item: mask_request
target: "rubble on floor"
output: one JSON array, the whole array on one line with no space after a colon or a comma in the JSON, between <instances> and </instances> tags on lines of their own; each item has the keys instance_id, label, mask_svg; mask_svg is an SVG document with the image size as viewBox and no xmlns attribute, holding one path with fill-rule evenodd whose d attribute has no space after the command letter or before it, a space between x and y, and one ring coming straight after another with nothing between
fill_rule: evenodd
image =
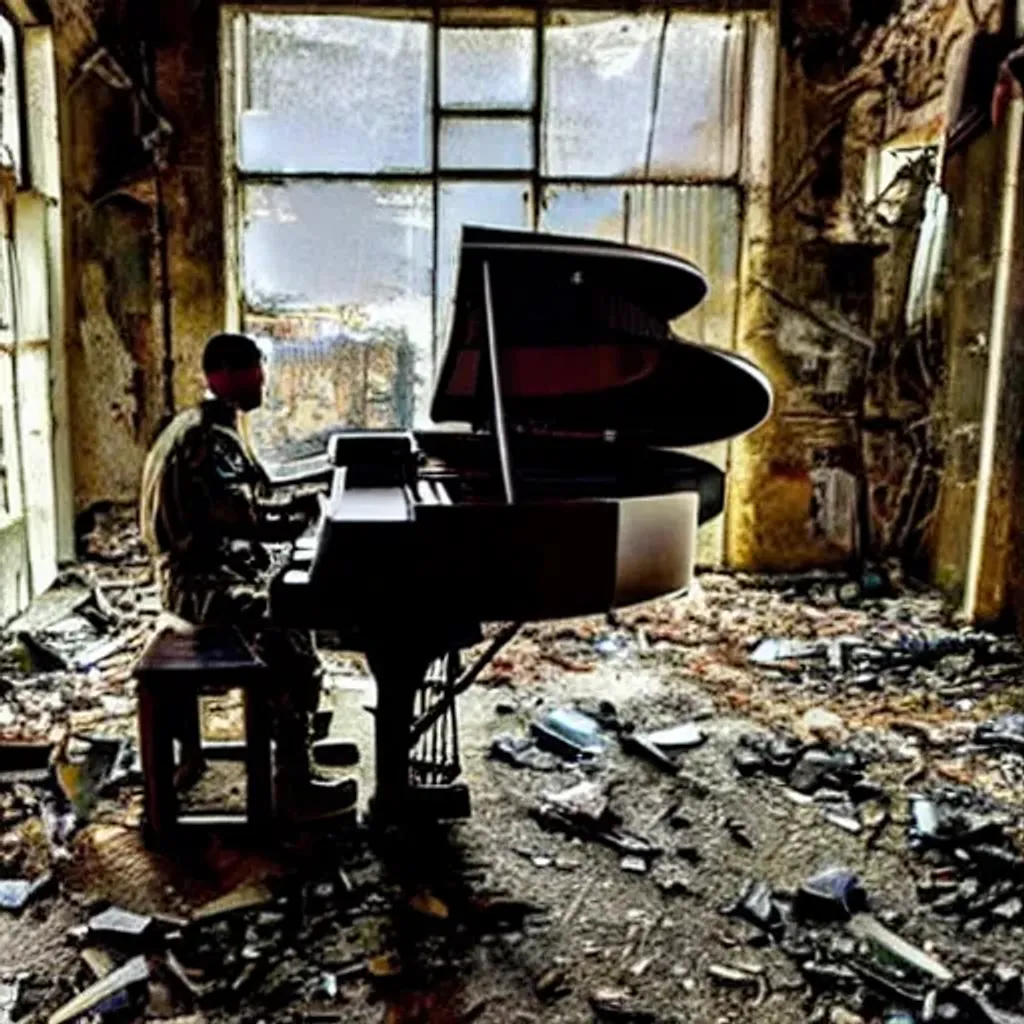
<instances>
[{"instance_id":1,"label":"rubble on floor","mask_svg":"<svg viewBox=\"0 0 1024 1024\"><path fill-rule=\"evenodd\" d=\"M155 585L128 514L108 516L83 543L83 561L3 635L0 656L0 1021L93 1020L437 1022L731 1021L911 1024L916 1021L1024 1023L1024 653L1017 641L957 626L937 596L885 573L775 577L703 574L687 596L599 619L527 626L463 699L463 750L476 808L474 818L457 829L383 838L374 852L362 832L265 857L212 844L179 861L154 858L142 848L131 667L159 611ZM342 656L327 652L328 668L342 672Z\"/></svg>"}]
</instances>

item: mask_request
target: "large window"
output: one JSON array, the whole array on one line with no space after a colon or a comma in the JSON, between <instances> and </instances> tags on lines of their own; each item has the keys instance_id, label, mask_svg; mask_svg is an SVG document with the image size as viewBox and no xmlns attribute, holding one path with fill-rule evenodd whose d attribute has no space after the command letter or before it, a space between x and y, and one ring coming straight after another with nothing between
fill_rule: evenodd
<instances>
[{"instance_id":1,"label":"large window","mask_svg":"<svg viewBox=\"0 0 1024 1024\"><path fill-rule=\"evenodd\" d=\"M734 330L749 82L758 17L750 14L714 15L673 10L638 13L498 10L398 16L259 14L229 8L225 15L229 244L235 259L229 317L261 339L269 361L269 405L253 421L254 443L266 458L329 426L380 428L422 425L425 421L437 352L444 340L461 227L471 223L610 237L672 251L697 260L712 278L713 296L679 328L690 336L729 348Z\"/></svg>"}]
</instances>

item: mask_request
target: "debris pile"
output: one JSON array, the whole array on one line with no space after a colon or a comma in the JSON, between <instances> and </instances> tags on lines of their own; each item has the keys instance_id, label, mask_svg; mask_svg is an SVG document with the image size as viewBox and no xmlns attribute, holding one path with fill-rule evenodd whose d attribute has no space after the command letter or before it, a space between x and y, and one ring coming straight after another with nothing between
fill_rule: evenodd
<instances>
[{"instance_id":1,"label":"debris pile","mask_svg":"<svg viewBox=\"0 0 1024 1024\"><path fill-rule=\"evenodd\" d=\"M956 626L935 594L911 589L893 572L766 577L704 575L685 597L598 619L526 627L464 699L462 751L477 810L446 846L436 835L379 839L378 852L361 833L263 862L240 854L224 877L203 860L153 869L153 889L176 913L116 891L98 899L82 881L98 829L115 826L138 843L140 792L130 668L159 610L156 588L128 514L110 513L82 541L83 562L5 633L0 652L0 964L33 931L50 936L48 971L0 968L0 1020L176 1020L460 1021L568 1019L648 1022L747 1019L858 1024L938 1021L1024 1024L1024 654L1016 641ZM326 709L317 736L336 764L353 764L355 751L331 737ZM118 853L104 865L111 875L130 872Z\"/></svg>"}]
</instances>

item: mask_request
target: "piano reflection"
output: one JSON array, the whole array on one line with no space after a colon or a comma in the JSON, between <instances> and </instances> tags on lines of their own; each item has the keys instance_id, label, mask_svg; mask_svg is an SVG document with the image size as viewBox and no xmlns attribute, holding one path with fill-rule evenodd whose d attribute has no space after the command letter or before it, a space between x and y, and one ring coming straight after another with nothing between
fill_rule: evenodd
<instances>
[{"instance_id":1,"label":"piano reflection","mask_svg":"<svg viewBox=\"0 0 1024 1024\"><path fill-rule=\"evenodd\" d=\"M739 355L682 341L668 325L704 300L708 285L698 267L671 255L603 241L476 227L464 228L449 342L441 361L430 412L439 429L388 433L339 432L330 438L331 488L314 535L303 540L271 587L271 613L276 623L336 632L346 648L364 652L379 689L375 714L376 788L370 811L376 823L468 815L469 795L460 777L456 699L523 622L603 613L686 590L693 576L698 526L722 513L724 497L723 471L678 449L732 438L756 428L769 415L773 394L764 373ZM477 662L464 668L461 652L482 642L484 624L501 624Z\"/></svg>"}]
</instances>

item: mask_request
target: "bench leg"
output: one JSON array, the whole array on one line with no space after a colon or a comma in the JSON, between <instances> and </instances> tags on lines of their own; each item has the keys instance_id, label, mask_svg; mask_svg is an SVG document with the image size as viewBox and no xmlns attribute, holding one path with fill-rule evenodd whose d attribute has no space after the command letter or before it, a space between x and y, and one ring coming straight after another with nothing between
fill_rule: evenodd
<instances>
[{"instance_id":1,"label":"bench leg","mask_svg":"<svg viewBox=\"0 0 1024 1024\"><path fill-rule=\"evenodd\" d=\"M179 732L178 737L181 743L183 754L191 754L195 757L201 756L202 746L202 739L200 715L200 702L198 694L185 693L182 698L179 709Z\"/></svg>"},{"instance_id":2,"label":"bench leg","mask_svg":"<svg viewBox=\"0 0 1024 1024\"><path fill-rule=\"evenodd\" d=\"M142 684L138 689L140 755L144 774L146 819L149 829L158 840L164 840L171 835L177 823L178 801L174 783L174 757L173 742L174 716L167 713L149 686Z\"/></svg>"},{"instance_id":3,"label":"bench leg","mask_svg":"<svg viewBox=\"0 0 1024 1024\"><path fill-rule=\"evenodd\" d=\"M250 825L256 828L270 827L274 815L272 776L271 725L270 709L265 695L260 688L246 687L244 697L245 713L246 747L245 755L247 779L247 815Z\"/></svg>"}]
</instances>

